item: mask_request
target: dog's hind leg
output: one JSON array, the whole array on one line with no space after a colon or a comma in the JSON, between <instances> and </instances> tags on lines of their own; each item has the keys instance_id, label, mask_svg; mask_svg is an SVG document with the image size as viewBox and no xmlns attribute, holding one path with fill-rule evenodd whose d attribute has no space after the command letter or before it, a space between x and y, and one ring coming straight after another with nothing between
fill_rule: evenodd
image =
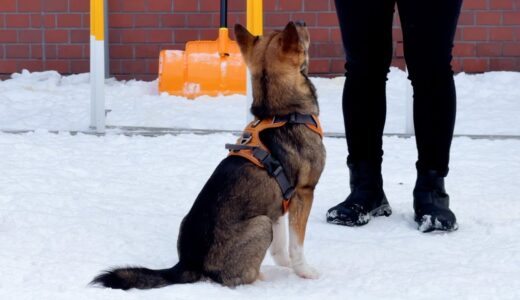
<instances>
[{"instance_id":1,"label":"dog's hind leg","mask_svg":"<svg viewBox=\"0 0 520 300\"><path fill-rule=\"evenodd\" d=\"M276 264L280 266L289 267L291 266L291 262L289 258L287 245L287 241L286 236L287 236L286 229L286 223L285 216L281 216L272 226L273 230L273 240L270 248L270 252Z\"/></svg>"},{"instance_id":2,"label":"dog's hind leg","mask_svg":"<svg viewBox=\"0 0 520 300\"><path fill-rule=\"evenodd\" d=\"M210 278L227 286L234 286L252 283L260 277L259 269L272 240L272 221L266 216L258 216L234 225L230 228L225 228L227 239L218 241L213 245L218 245L211 249L205 264L206 273Z\"/></svg>"},{"instance_id":3,"label":"dog's hind leg","mask_svg":"<svg viewBox=\"0 0 520 300\"><path fill-rule=\"evenodd\" d=\"M307 263L304 256L303 247L308 218L312 204L314 190L311 188L298 188L296 194L289 207L289 253L293 269L298 276L305 278L315 279L319 277L319 273Z\"/></svg>"}]
</instances>

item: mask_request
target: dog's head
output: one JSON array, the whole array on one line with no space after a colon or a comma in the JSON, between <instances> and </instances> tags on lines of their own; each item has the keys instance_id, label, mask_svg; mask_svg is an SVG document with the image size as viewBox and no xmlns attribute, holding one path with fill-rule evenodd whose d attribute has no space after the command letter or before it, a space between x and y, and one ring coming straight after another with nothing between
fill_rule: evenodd
<instances>
[{"instance_id":1,"label":"dog's head","mask_svg":"<svg viewBox=\"0 0 520 300\"><path fill-rule=\"evenodd\" d=\"M309 33L304 22L294 22L290 21L282 31L275 31L263 36L254 36L240 24L235 25L235 36L243 57L251 73L253 88L253 104L251 110L256 117L261 118L297 112L302 113L318 113L317 99L314 87L307 76L309 59L308 52L310 41Z\"/></svg>"},{"instance_id":2,"label":"dog's head","mask_svg":"<svg viewBox=\"0 0 520 300\"><path fill-rule=\"evenodd\" d=\"M235 35L244 59L252 74L262 71L264 68L277 73L284 72L282 73L301 72L307 75L308 63L309 59L308 54L309 43L310 43L309 33L304 22L300 21L296 22L291 21L286 26L283 31L275 31L265 36L254 36L245 28L239 24L235 24Z\"/></svg>"}]
</instances>

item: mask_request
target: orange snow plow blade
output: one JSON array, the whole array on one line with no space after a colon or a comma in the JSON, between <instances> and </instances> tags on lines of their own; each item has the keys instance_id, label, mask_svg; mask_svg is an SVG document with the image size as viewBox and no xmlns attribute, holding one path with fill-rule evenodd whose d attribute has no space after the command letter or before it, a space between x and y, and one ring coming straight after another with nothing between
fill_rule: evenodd
<instances>
[{"instance_id":1,"label":"orange snow plow blade","mask_svg":"<svg viewBox=\"0 0 520 300\"><path fill-rule=\"evenodd\" d=\"M203 95L216 96L221 95L242 94L246 94L246 66L243 60L237 43L229 39L228 28L219 28L219 38L215 41L193 41L186 43L186 51L174 50L164 50L160 52L159 69L159 91L168 93L172 95L182 96L191 99Z\"/></svg>"}]
</instances>

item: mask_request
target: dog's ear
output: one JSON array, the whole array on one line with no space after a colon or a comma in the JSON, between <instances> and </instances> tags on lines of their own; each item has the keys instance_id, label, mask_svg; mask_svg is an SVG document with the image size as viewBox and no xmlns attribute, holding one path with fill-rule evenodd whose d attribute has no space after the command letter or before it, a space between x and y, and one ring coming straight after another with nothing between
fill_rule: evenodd
<instances>
[{"instance_id":1,"label":"dog's ear","mask_svg":"<svg viewBox=\"0 0 520 300\"><path fill-rule=\"evenodd\" d=\"M294 51L298 51L299 48L299 44L300 40L298 31L294 22L292 21L287 24L282 33L282 50L285 52Z\"/></svg>"},{"instance_id":2,"label":"dog's ear","mask_svg":"<svg viewBox=\"0 0 520 300\"><path fill-rule=\"evenodd\" d=\"M236 39L242 54L244 58L246 57L254 43L254 41L256 37L249 32L245 27L239 24L235 24L234 29Z\"/></svg>"}]
</instances>

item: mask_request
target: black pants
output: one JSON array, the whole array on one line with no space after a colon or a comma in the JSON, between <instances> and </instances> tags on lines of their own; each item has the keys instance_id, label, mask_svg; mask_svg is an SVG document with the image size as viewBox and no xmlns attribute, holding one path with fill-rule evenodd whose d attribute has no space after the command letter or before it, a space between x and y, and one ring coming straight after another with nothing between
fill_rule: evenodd
<instances>
[{"instance_id":1,"label":"black pants","mask_svg":"<svg viewBox=\"0 0 520 300\"><path fill-rule=\"evenodd\" d=\"M392 26L395 3L397 3L403 34L404 54L414 93L414 122L418 154L417 171L436 170L445 176L448 172L449 156L455 121L456 107L456 96L451 65L453 41L462 0L335 0L346 56L346 78L343 96L343 111L350 163L361 160L381 161L383 153L382 146L382 136L386 115L386 83L392 56Z\"/></svg>"}]
</instances>

